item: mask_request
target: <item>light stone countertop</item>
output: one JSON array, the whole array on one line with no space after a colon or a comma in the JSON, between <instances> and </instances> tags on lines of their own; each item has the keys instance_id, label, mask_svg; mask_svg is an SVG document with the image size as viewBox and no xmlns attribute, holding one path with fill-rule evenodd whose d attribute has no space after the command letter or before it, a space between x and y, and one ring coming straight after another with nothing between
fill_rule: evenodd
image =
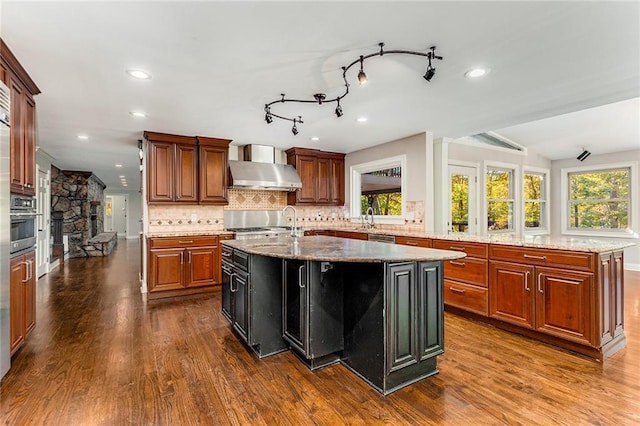
<instances>
[{"instance_id":1,"label":"light stone countertop","mask_svg":"<svg viewBox=\"0 0 640 426\"><path fill-rule=\"evenodd\" d=\"M146 235L147 238L166 237L174 237L203 236L233 236L233 232L225 231L208 231L184 231L176 232L178 231L155 232L148 232Z\"/></svg>"},{"instance_id":2,"label":"light stone countertop","mask_svg":"<svg viewBox=\"0 0 640 426\"><path fill-rule=\"evenodd\" d=\"M294 243L290 236L282 237L244 240L225 240L221 244L239 249L247 253L279 258L318 261L364 263L398 262L409 261L435 261L459 259L465 257L464 253L454 251L412 247L401 245L367 241L324 236L307 236L298 238L298 242Z\"/></svg>"}]
</instances>

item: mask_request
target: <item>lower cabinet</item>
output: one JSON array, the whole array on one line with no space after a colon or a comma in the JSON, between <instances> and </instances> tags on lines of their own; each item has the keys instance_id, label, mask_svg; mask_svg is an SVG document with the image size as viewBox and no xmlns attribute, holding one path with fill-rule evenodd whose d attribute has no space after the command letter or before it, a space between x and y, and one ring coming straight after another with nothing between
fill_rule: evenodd
<instances>
[{"instance_id":1,"label":"lower cabinet","mask_svg":"<svg viewBox=\"0 0 640 426\"><path fill-rule=\"evenodd\" d=\"M13 354L23 345L28 335L35 328L36 318L36 303L35 250L28 253L14 257L10 261L10 353Z\"/></svg>"},{"instance_id":2,"label":"lower cabinet","mask_svg":"<svg viewBox=\"0 0 640 426\"><path fill-rule=\"evenodd\" d=\"M174 238L149 238L148 269L148 297L151 299L210 291L220 284L220 260L218 240L218 236L200 236L196 237Z\"/></svg>"},{"instance_id":3,"label":"lower cabinet","mask_svg":"<svg viewBox=\"0 0 640 426\"><path fill-rule=\"evenodd\" d=\"M591 328L593 273L496 261L491 261L489 287L490 299L490 317L582 344L596 345Z\"/></svg>"},{"instance_id":4,"label":"lower cabinet","mask_svg":"<svg viewBox=\"0 0 640 426\"><path fill-rule=\"evenodd\" d=\"M335 353L342 350L344 346L343 327L343 285L341 275L334 270L335 266L328 262L293 260L284 260L282 281L283 285L283 337L298 353L308 360L308 365L313 369L338 361L340 357Z\"/></svg>"}]
</instances>

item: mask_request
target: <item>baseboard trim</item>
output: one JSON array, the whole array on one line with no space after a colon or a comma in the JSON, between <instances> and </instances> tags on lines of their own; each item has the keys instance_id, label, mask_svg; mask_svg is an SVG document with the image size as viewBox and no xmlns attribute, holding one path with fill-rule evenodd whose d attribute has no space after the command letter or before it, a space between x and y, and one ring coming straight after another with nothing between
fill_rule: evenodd
<instances>
[{"instance_id":1,"label":"baseboard trim","mask_svg":"<svg viewBox=\"0 0 640 426\"><path fill-rule=\"evenodd\" d=\"M625 270L632 271L640 271L640 264L629 263L625 263L624 268Z\"/></svg>"}]
</instances>

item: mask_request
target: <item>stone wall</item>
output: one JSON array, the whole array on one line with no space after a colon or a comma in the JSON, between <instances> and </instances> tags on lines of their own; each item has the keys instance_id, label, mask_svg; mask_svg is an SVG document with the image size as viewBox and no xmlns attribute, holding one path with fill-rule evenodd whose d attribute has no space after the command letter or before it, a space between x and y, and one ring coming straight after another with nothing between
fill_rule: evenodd
<instances>
[{"instance_id":1,"label":"stone wall","mask_svg":"<svg viewBox=\"0 0 640 426\"><path fill-rule=\"evenodd\" d=\"M93 203L94 211L93 217L96 222L95 230L97 234L104 232L104 194L105 184L91 172L61 170L52 165L51 180L51 212L63 211L63 234L69 236L69 257L87 257L88 255L83 248L91 237L92 228L91 224L92 216L91 212Z\"/></svg>"}]
</instances>

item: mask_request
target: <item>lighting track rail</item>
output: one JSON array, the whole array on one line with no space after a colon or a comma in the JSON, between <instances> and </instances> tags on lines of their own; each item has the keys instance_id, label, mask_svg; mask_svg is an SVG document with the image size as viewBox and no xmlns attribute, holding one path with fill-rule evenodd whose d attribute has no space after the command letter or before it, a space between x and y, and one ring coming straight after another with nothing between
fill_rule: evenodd
<instances>
[{"instance_id":1,"label":"lighting track rail","mask_svg":"<svg viewBox=\"0 0 640 426\"><path fill-rule=\"evenodd\" d=\"M344 82L345 90L343 94L331 99L327 99L325 93L317 93L313 95L313 99L302 99L286 98L285 94L281 94L281 98L267 103L264 108L265 114L265 120L268 124L272 123L274 118L293 122L292 133L296 136L298 132L297 124L304 123L302 116L293 117L288 117L271 112L271 107L276 104L286 103L290 102L311 104L338 103L334 112L338 118L343 115L343 111L340 101L350 93L349 89L350 85L346 76L350 68L357 64L361 67L357 77L359 85L363 85L367 83L368 79L364 69L364 61L370 58L375 57L392 54L402 54L407 55L422 56L428 58L428 64L423 78L427 81L431 81L435 74L436 68L432 65L432 61L444 59L435 53L436 47L432 45L427 52L423 52L406 50L384 50L384 43L378 43L379 51L365 55L362 55L348 65L342 67L342 77Z\"/></svg>"}]
</instances>

